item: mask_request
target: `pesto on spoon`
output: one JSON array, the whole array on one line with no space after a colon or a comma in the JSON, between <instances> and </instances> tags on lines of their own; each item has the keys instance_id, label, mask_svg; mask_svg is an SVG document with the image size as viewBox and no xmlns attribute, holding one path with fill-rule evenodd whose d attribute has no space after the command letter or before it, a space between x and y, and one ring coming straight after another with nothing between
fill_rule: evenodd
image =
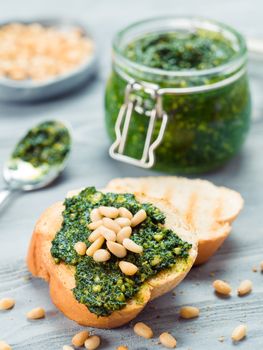
<instances>
[{"instance_id":1,"label":"pesto on spoon","mask_svg":"<svg viewBox=\"0 0 263 350\"><path fill-rule=\"evenodd\" d=\"M46 186L55 180L65 167L71 147L71 138L69 128L63 123L59 121L46 121L37 125L28 131L22 139L18 142L9 159L4 166L3 176L7 186L0 194L0 206L13 190L27 191L41 188Z\"/></svg>"}]
</instances>

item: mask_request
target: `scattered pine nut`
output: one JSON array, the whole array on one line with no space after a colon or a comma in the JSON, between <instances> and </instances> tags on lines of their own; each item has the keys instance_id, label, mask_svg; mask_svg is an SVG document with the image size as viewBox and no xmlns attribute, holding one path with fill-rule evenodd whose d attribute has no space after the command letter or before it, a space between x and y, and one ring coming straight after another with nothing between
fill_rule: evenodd
<instances>
[{"instance_id":1,"label":"scattered pine nut","mask_svg":"<svg viewBox=\"0 0 263 350\"><path fill-rule=\"evenodd\" d=\"M138 225L146 219L147 217L146 211L143 209L142 209L138 211L134 216L131 221L131 226L134 227Z\"/></svg>"},{"instance_id":2,"label":"scattered pine nut","mask_svg":"<svg viewBox=\"0 0 263 350\"><path fill-rule=\"evenodd\" d=\"M143 248L139 245L135 243L135 242L128 238L125 238L123 241L123 246L128 250L135 253L141 253L143 252Z\"/></svg>"},{"instance_id":3,"label":"scattered pine nut","mask_svg":"<svg viewBox=\"0 0 263 350\"><path fill-rule=\"evenodd\" d=\"M71 346L67 345L64 345L63 348L63 350L74 350Z\"/></svg>"},{"instance_id":4,"label":"scattered pine nut","mask_svg":"<svg viewBox=\"0 0 263 350\"><path fill-rule=\"evenodd\" d=\"M139 336L144 337L144 338L149 339L153 337L153 332L151 328L149 326L142 322L139 322L135 324L134 328L134 332Z\"/></svg>"},{"instance_id":5,"label":"scattered pine nut","mask_svg":"<svg viewBox=\"0 0 263 350\"><path fill-rule=\"evenodd\" d=\"M117 234L121 229L120 225L114 220L105 217L104 219L103 217L102 223L103 221L103 226L113 231Z\"/></svg>"},{"instance_id":6,"label":"scattered pine nut","mask_svg":"<svg viewBox=\"0 0 263 350\"><path fill-rule=\"evenodd\" d=\"M94 261L99 262L105 262L109 260L111 256L109 252L105 249L98 249L98 250L94 252L93 257Z\"/></svg>"},{"instance_id":7,"label":"scattered pine nut","mask_svg":"<svg viewBox=\"0 0 263 350\"><path fill-rule=\"evenodd\" d=\"M258 271L257 267L254 266L252 269L253 272L257 272Z\"/></svg>"},{"instance_id":8,"label":"scattered pine nut","mask_svg":"<svg viewBox=\"0 0 263 350\"><path fill-rule=\"evenodd\" d=\"M117 218L119 214L119 210L117 208L113 207L101 206L100 208L99 206L99 211L101 215L106 217L109 218L113 219Z\"/></svg>"},{"instance_id":9,"label":"scattered pine nut","mask_svg":"<svg viewBox=\"0 0 263 350\"><path fill-rule=\"evenodd\" d=\"M249 280L245 280L241 282L239 286L237 291L239 296L241 296L249 294L252 290L252 286L253 286L251 281Z\"/></svg>"},{"instance_id":10,"label":"scattered pine nut","mask_svg":"<svg viewBox=\"0 0 263 350\"><path fill-rule=\"evenodd\" d=\"M130 226L125 226L127 227L123 227L117 234L117 242L122 244L124 239L126 238L130 238L131 234L132 234L132 230Z\"/></svg>"},{"instance_id":11,"label":"scattered pine nut","mask_svg":"<svg viewBox=\"0 0 263 350\"><path fill-rule=\"evenodd\" d=\"M14 307L15 303L15 300L11 298L4 298L0 300L0 310L8 310Z\"/></svg>"},{"instance_id":12,"label":"scattered pine nut","mask_svg":"<svg viewBox=\"0 0 263 350\"><path fill-rule=\"evenodd\" d=\"M236 342L241 340L246 336L247 332L247 326L243 324L242 324L238 326L233 330L232 335L231 337L233 341L237 341Z\"/></svg>"},{"instance_id":13,"label":"scattered pine nut","mask_svg":"<svg viewBox=\"0 0 263 350\"><path fill-rule=\"evenodd\" d=\"M134 275L138 271L138 267L135 265L129 262L124 261L120 261L119 264L119 266L122 272L126 275L130 276Z\"/></svg>"},{"instance_id":14,"label":"scattered pine nut","mask_svg":"<svg viewBox=\"0 0 263 350\"><path fill-rule=\"evenodd\" d=\"M12 350L11 346L4 341L1 341L0 339L0 350Z\"/></svg>"},{"instance_id":15,"label":"scattered pine nut","mask_svg":"<svg viewBox=\"0 0 263 350\"><path fill-rule=\"evenodd\" d=\"M106 245L107 245L108 250L117 257L119 258L123 258L124 257L127 255L127 252L126 248L122 245L118 243L110 241L108 241Z\"/></svg>"},{"instance_id":16,"label":"scattered pine nut","mask_svg":"<svg viewBox=\"0 0 263 350\"><path fill-rule=\"evenodd\" d=\"M213 286L216 292L223 295L230 295L232 290L230 285L227 283L221 280L216 280L213 282Z\"/></svg>"},{"instance_id":17,"label":"scattered pine nut","mask_svg":"<svg viewBox=\"0 0 263 350\"><path fill-rule=\"evenodd\" d=\"M185 319L189 319L193 318L198 317L200 312L198 308L197 307L189 306L185 306L180 309L180 317L184 318Z\"/></svg>"},{"instance_id":18,"label":"scattered pine nut","mask_svg":"<svg viewBox=\"0 0 263 350\"><path fill-rule=\"evenodd\" d=\"M90 218L92 222L94 222L98 221L102 219L102 215L100 213L99 209L97 208L93 209L92 209L90 213Z\"/></svg>"},{"instance_id":19,"label":"scattered pine nut","mask_svg":"<svg viewBox=\"0 0 263 350\"><path fill-rule=\"evenodd\" d=\"M86 255L91 256L93 256L95 252L99 249L100 249L103 244L105 240L106 239L102 236L101 236L95 240L87 250L86 253Z\"/></svg>"},{"instance_id":20,"label":"scattered pine nut","mask_svg":"<svg viewBox=\"0 0 263 350\"><path fill-rule=\"evenodd\" d=\"M159 337L159 339L162 345L163 345L167 348L175 348L177 343L175 338L170 334L167 332L162 333Z\"/></svg>"},{"instance_id":21,"label":"scattered pine nut","mask_svg":"<svg viewBox=\"0 0 263 350\"><path fill-rule=\"evenodd\" d=\"M262 273L263 271L263 260L260 264L260 267Z\"/></svg>"},{"instance_id":22,"label":"scattered pine nut","mask_svg":"<svg viewBox=\"0 0 263 350\"><path fill-rule=\"evenodd\" d=\"M119 217L115 219L115 220L119 226L123 227L130 226L131 226L131 220L127 218L123 217Z\"/></svg>"},{"instance_id":23,"label":"scattered pine nut","mask_svg":"<svg viewBox=\"0 0 263 350\"><path fill-rule=\"evenodd\" d=\"M122 217L127 218L131 220L133 216L133 215L127 208L123 207L119 208L119 216Z\"/></svg>"},{"instance_id":24,"label":"scattered pine nut","mask_svg":"<svg viewBox=\"0 0 263 350\"><path fill-rule=\"evenodd\" d=\"M32 320L44 318L45 316L45 310L43 308L39 307L38 307L36 308L35 308L30 311L26 314L27 318Z\"/></svg>"},{"instance_id":25,"label":"scattered pine nut","mask_svg":"<svg viewBox=\"0 0 263 350\"><path fill-rule=\"evenodd\" d=\"M99 221L95 221L88 224L87 227L91 230L95 230L99 227L103 225L103 221L101 220L97 220Z\"/></svg>"},{"instance_id":26,"label":"scattered pine nut","mask_svg":"<svg viewBox=\"0 0 263 350\"><path fill-rule=\"evenodd\" d=\"M89 332L87 331L82 331L78 333L73 336L72 340L72 344L77 347L79 347L83 346L86 340L89 336Z\"/></svg>"},{"instance_id":27,"label":"scattered pine nut","mask_svg":"<svg viewBox=\"0 0 263 350\"><path fill-rule=\"evenodd\" d=\"M87 248L86 244L84 242L78 241L80 242L77 242L74 246L75 251L80 255L85 255Z\"/></svg>"},{"instance_id":28,"label":"scattered pine nut","mask_svg":"<svg viewBox=\"0 0 263 350\"><path fill-rule=\"evenodd\" d=\"M119 346L115 349L118 350L129 350L128 347L129 346L122 345L120 346Z\"/></svg>"},{"instance_id":29,"label":"scattered pine nut","mask_svg":"<svg viewBox=\"0 0 263 350\"><path fill-rule=\"evenodd\" d=\"M100 342L100 337L95 335L91 336L85 341L85 348L89 350L94 350L98 348L100 344L101 340Z\"/></svg>"}]
</instances>

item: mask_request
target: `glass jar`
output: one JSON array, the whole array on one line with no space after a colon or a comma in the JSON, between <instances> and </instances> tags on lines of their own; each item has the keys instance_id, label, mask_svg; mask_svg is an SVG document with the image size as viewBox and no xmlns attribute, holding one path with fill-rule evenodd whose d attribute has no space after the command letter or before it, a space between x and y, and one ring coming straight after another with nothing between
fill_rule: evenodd
<instances>
[{"instance_id":1,"label":"glass jar","mask_svg":"<svg viewBox=\"0 0 263 350\"><path fill-rule=\"evenodd\" d=\"M247 75L247 51L244 39L240 34L233 29L221 23L204 19L194 18L164 17L139 22L132 25L119 32L114 39L112 72L107 82L105 98L106 124L109 135L114 142L110 149L110 154L113 158L142 167L185 174L205 172L221 166L237 153L244 141L249 128L251 104ZM138 38L142 38L150 33L189 33L200 31L214 35L218 34L230 43L236 54L225 62L214 67L202 69L192 69L166 70L162 68L151 67L128 58L125 49Z\"/></svg>"}]
</instances>

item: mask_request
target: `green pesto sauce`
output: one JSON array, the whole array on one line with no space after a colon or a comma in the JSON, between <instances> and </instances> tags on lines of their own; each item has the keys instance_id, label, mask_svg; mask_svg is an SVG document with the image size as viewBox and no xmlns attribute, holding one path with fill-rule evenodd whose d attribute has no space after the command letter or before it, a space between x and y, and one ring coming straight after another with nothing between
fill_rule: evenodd
<instances>
[{"instance_id":1,"label":"green pesto sauce","mask_svg":"<svg viewBox=\"0 0 263 350\"><path fill-rule=\"evenodd\" d=\"M212 91L181 95L167 94L163 96L163 110L168 114L168 121L163 140L156 150L156 161L154 169L174 173L189 174L205 172L220 167L236 154L243 144L249 128L251 107L249 86L246 72L239 78L230 84ZM185 34L174 32L146 34L130 42L123 49L123 55L133 61L149 67L160 69L160 73L155 75L148 71L134 69L133 74L128 69L122 68L126 74L130 75L137 81L144 81L156 84L164 88L182 88L196 86L204 86L221 81L229 77L227 72L209 75L188 75L168 77L161 71L180 71L189 70L195 72L219 66L236 58L236 53L232 44L221 34L205 30ZM114 127L118 115L125 98L124 92L128 82L119 74L114 63L112 73L107 82L105 98L106 124L111 141L116 139ZM131 119L124 153L139 160L142 156L149 122L149 118L134 110ZM155 105L155 101L144 91L132 92L131 99L136 101L144 110L149 112ZM157 138L160 128L161 120L156 120L152 141Z\"/></svg>"},{"instance_id":2,"label":"green pesto sauce","mask_svg":"<svg viewBox=\"0 0 263 350\"><path fill-rule=\"evenodd\" d=\"M216 67L227 62L236 55L236 53L230 42L222 37L221 33L210 32L202 30L191 33L178 33L172 32L157 34L151 33L139 38L128 44L124 51L124 55L131 60L149 67L162 69L171 71L176 70L192 69L201 70Z\"/></svg>"},{"instance_id":3,"label":"green pesto sauce","mask_svg":"<svg viewBox=\"0 0 263 350\"><path fill-rule=\"evenodd\" d=\"M65 207L63 214L63 224L52 243L51 253L57 263L62 262L76 266L76 286L73 290L75 298L81 303L85 304L91 312L99 316L106 316L111 314L114 310L118 310L124 307L129 299L135 296L144 282L161 271L172 267L187 260L191 244L181 240L174 231L164 228L165 215L153 205L148 203L142 204L137 201L133 194L122 194L110 193L104 194L89 186L78 195L71 198L67 198L64 203ZM143 247L143 254L128 253L124 260L134 263L140 270L133 276L127 276L122 273L118 266L120 259L112 255L110 260L104 263L96 263L92 257L78 255L74 249L74 244L79 241L83 241L90 247L88 238L91 233L87 226L90 221L90 210L100 206L126 207L134 214L143 207L147 213L147 219L142 223L133 229L132 240Z\"/></svg>"},{"instance_id":4,"label":"green pesto sauce","mask_svg":"<svg viewBox=\"0 0 263 350\"><path fill-rule=\"evenodd\" d=\"M47 121L37 125L29 131L17 145L12 155L13 160L18 158L26 162L28 162L35 167L37 167L45 165L52 166L61 164L70 151L70 142L71 144L70 136L68 130L61 122L55 121Z\"/></svg>"}]
</instances>

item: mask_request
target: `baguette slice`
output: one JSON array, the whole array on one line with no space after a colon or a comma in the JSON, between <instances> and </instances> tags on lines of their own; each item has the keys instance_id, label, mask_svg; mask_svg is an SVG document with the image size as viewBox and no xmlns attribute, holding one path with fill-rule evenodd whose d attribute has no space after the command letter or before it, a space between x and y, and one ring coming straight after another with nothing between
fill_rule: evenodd
<instances>
[{"instance_id":1,"label":"baguette slice","mask_svg":"<svg viewBox=\"0 0 263 350\"><path fill-rule=\"evenodd\" d=\"M195 262L196 265L206 262L217 250L228 236L231 230L231 224L236 218L242 209L244 201L239 193L224 187L218 187L208 181L196 179L192 180L182 177L168 176L166 177L119 178L111 180L107 186L107 190L116 190L124 192L132 192L137 191L156 198L162 198L170 202L184 218L193 230L197 233L198 239L198 256Z\"/></svg>"},{"instance_id":2,"label":"baguette slice","mask_svg":"<svg viewBox=\"0 0 263 350\"><path fill-rule=\"evenodd\" d=\"M183 220L166 201L155 199L136 194L136 198L141 202L151 202L162 211L166 214L166 219L165 226L173 230L184 240L192 244L189 254L189 258L183 262L177 262L173 268L165 270L145 282L135 297L129 301L123 309L115 311L108 317L99 317L89 311L87 307L76 300L71 290L75 287L75 268L63 263L55 264L50 252L51 243L57 232L60 228L63 220L62 216L62 212L64 208L62 202L56 203L44 211L37 223L34 230L29 249L27 259L28 268L34 276L42 278L49 283L51 297L54 304L69 318L82 325L103 328L111 328L118 327L128 322L136 317L143 309L149 301L169 291L182 281L191 268L197 255L197 240L196 235L191 232L188 226Z\"/></svg>"}]
</instances>

